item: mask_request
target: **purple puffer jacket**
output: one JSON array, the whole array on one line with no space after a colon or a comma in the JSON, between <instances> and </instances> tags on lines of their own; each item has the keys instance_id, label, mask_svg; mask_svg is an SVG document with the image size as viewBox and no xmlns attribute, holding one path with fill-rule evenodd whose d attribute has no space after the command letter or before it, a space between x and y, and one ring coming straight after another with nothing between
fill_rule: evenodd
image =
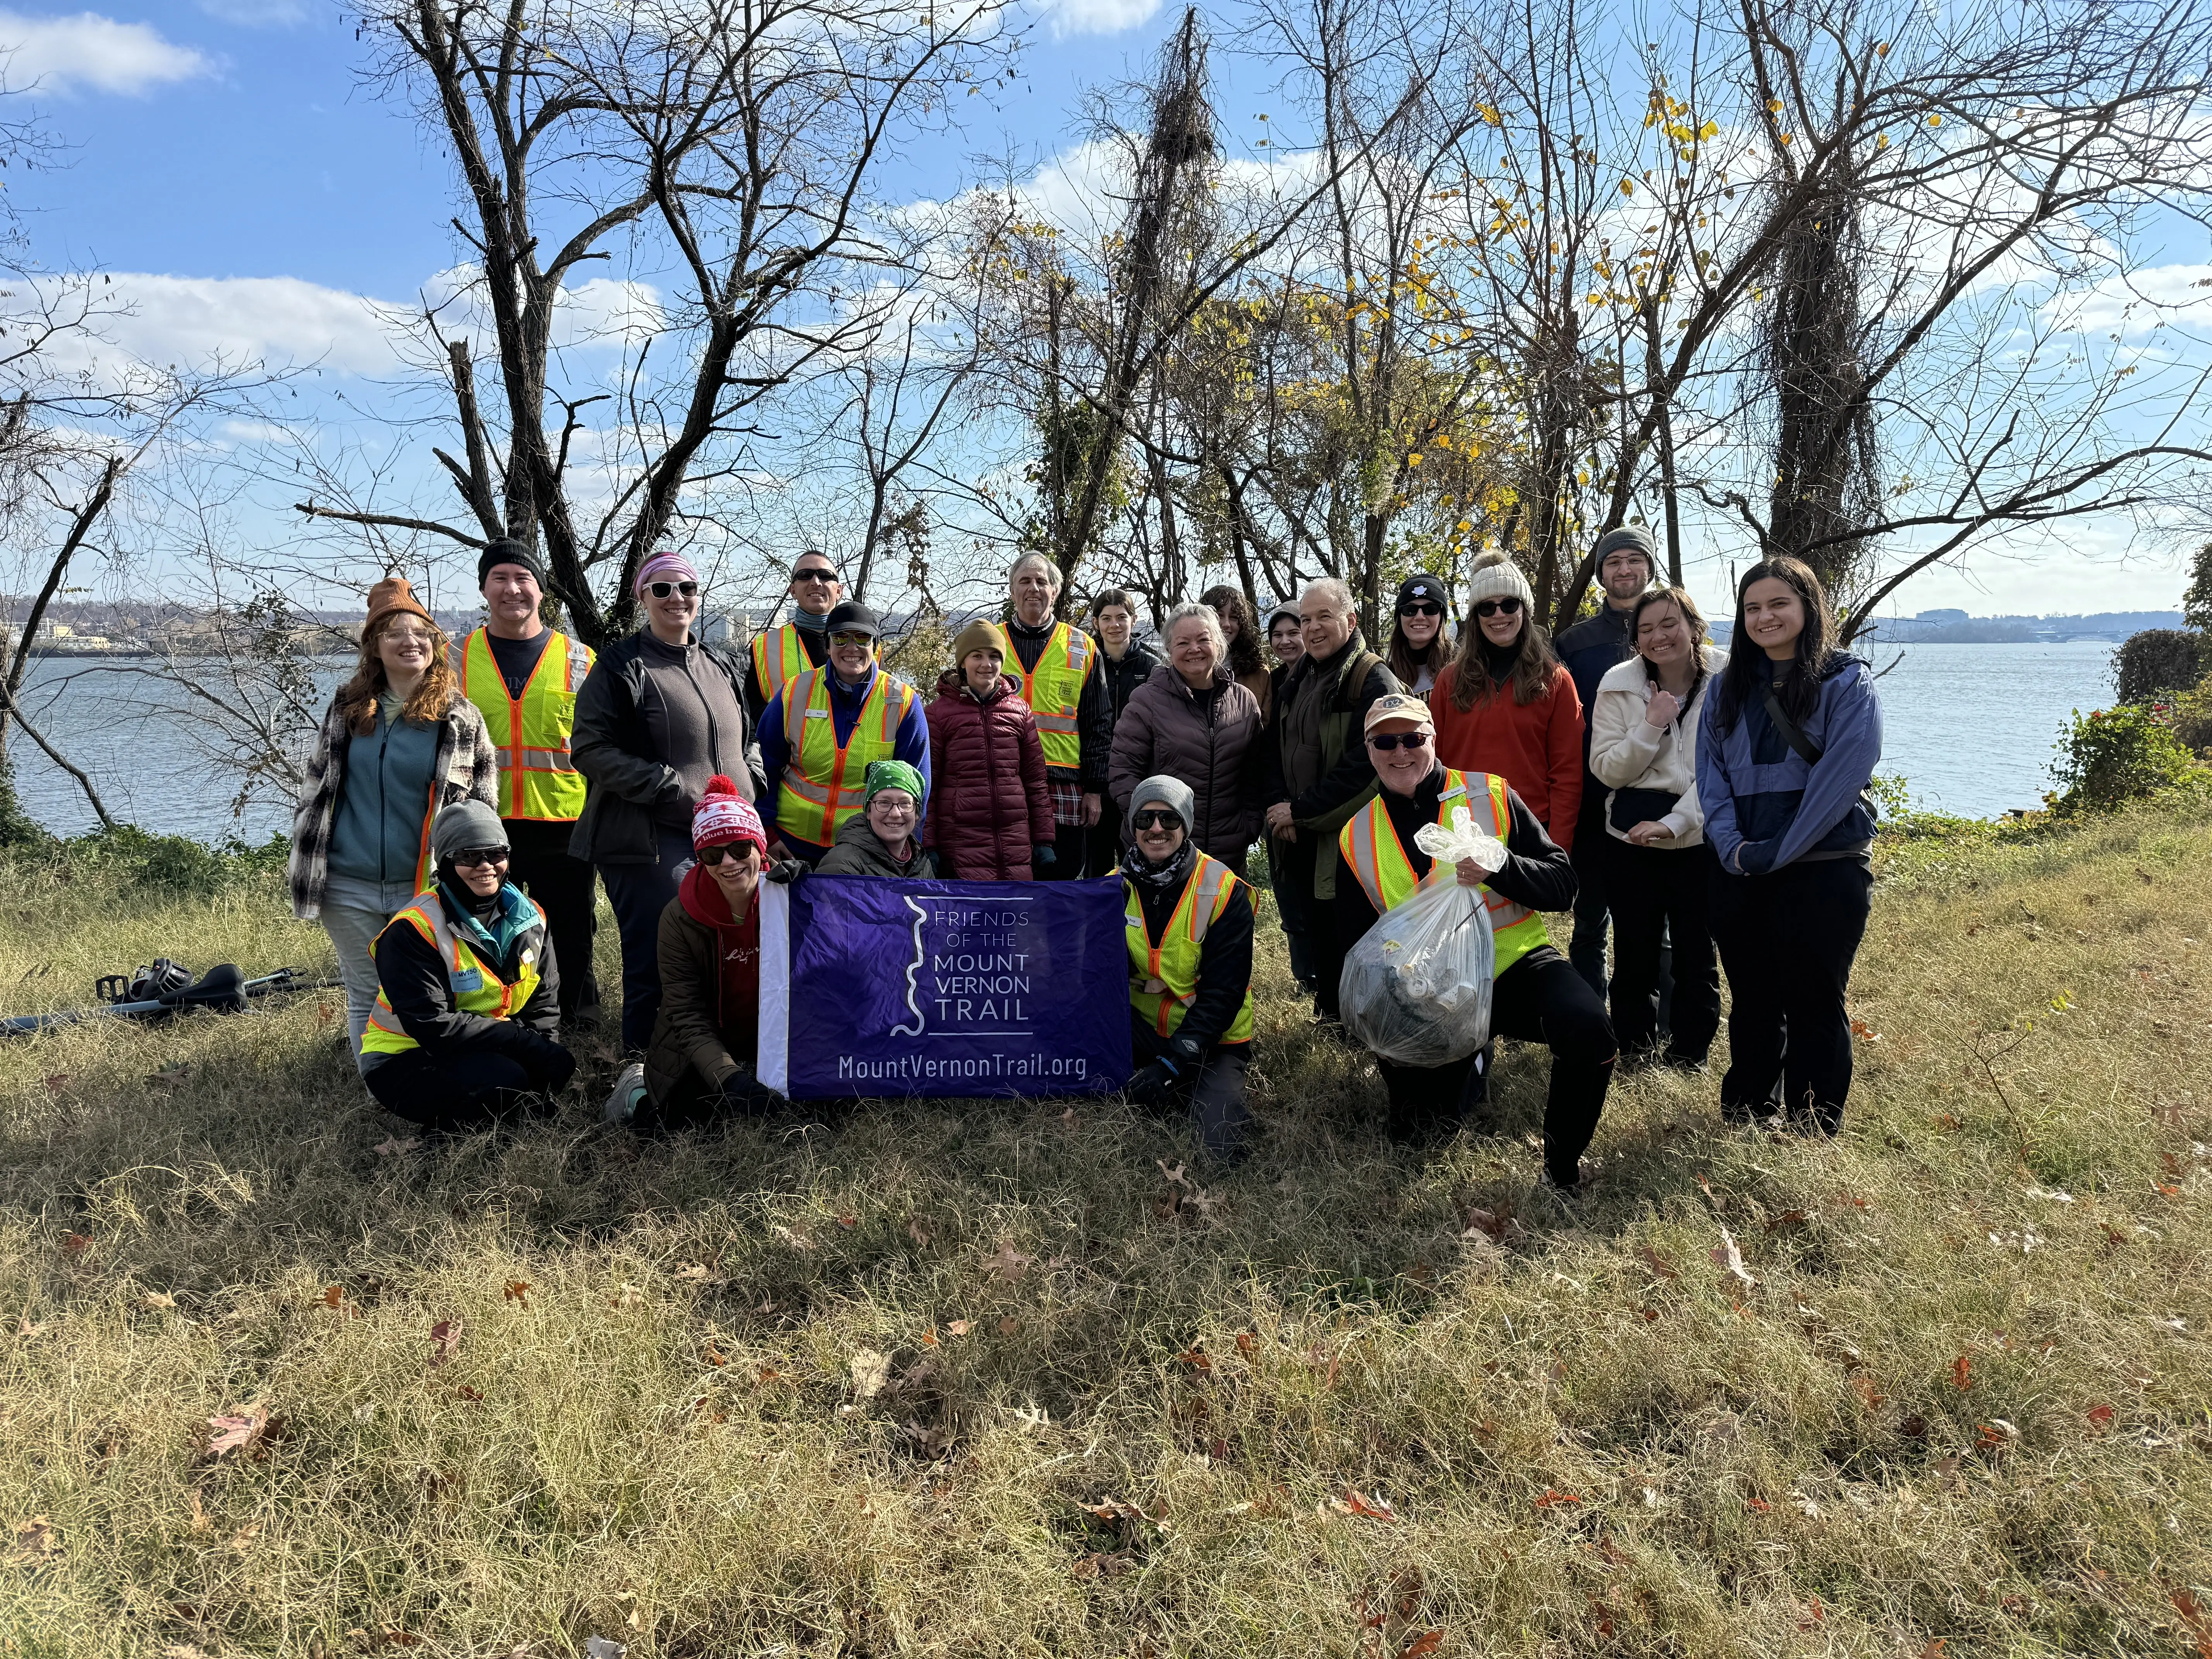
<instances>
[{"instance_id":1,"label":"purple puffer jacket","mask_svg":"<svg viewBox=\"0 0 2212 1659\"><path fill-rule=\"evenodd\" d=\"M1260 705L1252 692L1231 677L1225 665L1216 670L1216 690L1207 717L1176 669L1164 665L1132 695L1115 732L1109 768L1109 791L1126 816L1130 793L1147 777L1166 773L1189 785L1195 794L1195 821L1192 838L1202 851L1217 859L1238 860L1258 836L1263 817Z\"/></svg>"}]
</instances>

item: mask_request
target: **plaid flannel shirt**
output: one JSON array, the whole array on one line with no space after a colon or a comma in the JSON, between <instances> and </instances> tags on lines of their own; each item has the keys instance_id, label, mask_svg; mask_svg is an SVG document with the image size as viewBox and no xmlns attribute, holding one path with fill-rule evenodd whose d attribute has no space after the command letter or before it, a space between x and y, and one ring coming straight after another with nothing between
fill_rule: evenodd
<instances>
[{"instance_id":1,"label":"plaid flannel shirt","mask_svg":"<svg viewBox=\"0 0 2212 1659\"><path fill-rule=\"evenodd\" d=\"M349 732L335 699L319 729L307 773L307 782L295 815L289 872L295 916L304 921L318 919L328 888L330 842L343 784ZM456 690L440 727L433 774L439 779L438 807L472 796L497 811L498 757L481 712Z\"/></svg>"}]
</instances>

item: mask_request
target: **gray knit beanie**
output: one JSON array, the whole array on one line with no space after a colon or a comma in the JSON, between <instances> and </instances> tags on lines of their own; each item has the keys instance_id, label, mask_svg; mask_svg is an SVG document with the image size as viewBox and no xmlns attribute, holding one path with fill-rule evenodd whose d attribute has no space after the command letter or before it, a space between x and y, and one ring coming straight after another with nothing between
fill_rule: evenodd
<instances>
[{"instance_id":1,"label":"gray knit beanie","mask_svg":"<svg viewBox=\"0 0 2212 1659\"><path fill-rule=\"evenodd\" d=\"M1481 600L1516 597L1525 611L1534 611L1534 593L1529 583L1508 554L1501 550L1493 550L1477 558L1470 574L1467 596L1467 613L1472 615L1475 605Z\"/></svg>"},{"instance_id":2,"label":"gray knit beanie","mask_svg":"<svg viewBox=\"0 0 2212 1659\"><path fill-rule=\"evenodd\" d=\"M1167 775L1155 775L1139 782L1129 797L1129 813L1133 823L1137 811L1146 803L1158 803L1177 813L1188 835L1194 829L1195 803L1193 788L1178 778Z\"/></svg>"},{"instance_id":3,"label":"gray knit beanie","mask_svg":"<svg viewBox=\"0 0 2212 1659\"><path fill-rule=\"evenodd\" d=\"M509 847L509 838L496 811L479 800L471 798L452 803L441 810L433 820L430 834L430 847L434 860L444 865L458 852L471 848Z\"/></svg>"},{"instance_id":4,"label":"gray knit beanie","mask_svg":"<svg viewBox=\"0 0 2212 1659\"><path fill-rule=\"evenodd\" d=\"M1593 550L1592 568L1601 570L1607 556L1613 551L1627 550L1640 554L1645 561L1648 574L1656 570L1656 544L1649 532L1639 526L1623 526L1608 532L1601 538Z\"/></svg>"}]
</instances>

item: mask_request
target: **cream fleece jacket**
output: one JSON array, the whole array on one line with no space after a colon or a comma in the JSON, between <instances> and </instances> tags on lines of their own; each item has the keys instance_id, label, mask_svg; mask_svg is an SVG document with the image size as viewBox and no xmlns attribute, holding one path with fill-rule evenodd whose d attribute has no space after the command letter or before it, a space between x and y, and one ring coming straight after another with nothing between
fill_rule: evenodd
<instances>
[{"instance_id":1,"label":"cream fleece jacket","mask_svg":"<svg viewBox=\"0 0 2212 1659\"><path fill-rule=\"evenodd\" d=\"M1704 812L1697 792L1695 747L1698 718L1726 656L1709 644L1705 648L1705 676L1692 704L1665 726L1652 726L1644 716L1654 688L1642 657L1635 655L1615 665L1601 680L1591 717L1590 769L1609 792L1604 811L1606 830L1616 839L1628 838L1611 823L1610 791L1625 788L1659 789L1680 796L1675 807L1661 818L1673 831L1673 840L1657 844L1674 849L1698 845L1703 839Z\"/></svg>"}]
</instances>

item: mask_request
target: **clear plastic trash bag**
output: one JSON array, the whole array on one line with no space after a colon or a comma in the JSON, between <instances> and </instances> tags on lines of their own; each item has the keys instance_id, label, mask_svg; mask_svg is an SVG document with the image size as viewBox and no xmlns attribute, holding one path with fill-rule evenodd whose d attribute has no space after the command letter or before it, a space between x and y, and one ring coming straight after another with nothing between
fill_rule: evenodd
<instances>
[{"instance_id":1,"label":"clear plastic trash bag","mask_svg":"<svg viewBox=\"0 0 2212 1659\"><path fill-rule=\"evenodd\" d=\"M1436 1067L1474 1054L1489 1038L1495 941L1481 889L1460 884L1454 866L1470 856L1492 872L1506 861L1503 843L1474 828L1468 808L1453 808L1451 826L1426 825L1416 833L1416 844L1435 861L1431 878L1410 897L1383 915L1346 955L1340 984L1341 1018L1350 1033L1378 1057L1411 1066Z\"/></svg>"}]
</instances>

